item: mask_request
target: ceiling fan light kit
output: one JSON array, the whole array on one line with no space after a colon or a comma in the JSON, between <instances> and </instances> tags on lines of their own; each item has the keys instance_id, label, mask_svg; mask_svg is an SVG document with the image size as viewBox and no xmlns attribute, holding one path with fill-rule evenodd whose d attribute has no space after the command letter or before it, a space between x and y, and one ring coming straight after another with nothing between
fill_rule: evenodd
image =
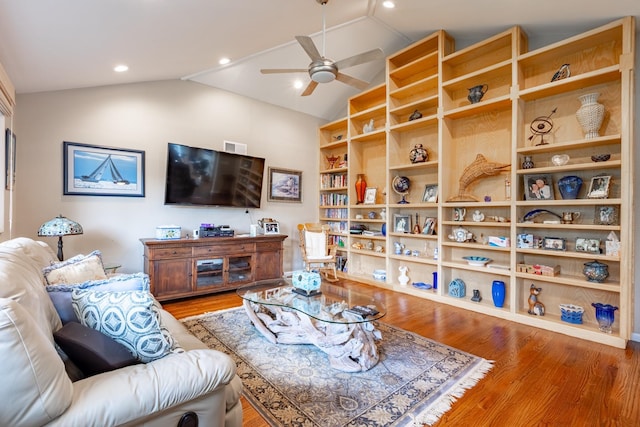
<instances>
[{"instance_id":1,"label":"ceiling fan light kit","mask_svg":"<svg viewBox=\"0 0 640 427\"><path fill-rule=\"evenodd\" d=\"M326 35L325 15L323 7L323 28L322 32L323 44L323 53L321 55L311 38L307 36L298 36L294 37L312 60L307 69L261 69L261 74L293 73L308 72L311 80L300 96L307 96L313 93L318 84L323 83L329 83L336 80L362 90L366 88L369 83L364 81L340 72L340 68L348 68L368 62L380 59L384 59L384 52L380 49L375 49L352 56L336 62L324 56L325 41ZM315 0L324 7L328 2L328 0Z\"/></svg>"}]
</instances>

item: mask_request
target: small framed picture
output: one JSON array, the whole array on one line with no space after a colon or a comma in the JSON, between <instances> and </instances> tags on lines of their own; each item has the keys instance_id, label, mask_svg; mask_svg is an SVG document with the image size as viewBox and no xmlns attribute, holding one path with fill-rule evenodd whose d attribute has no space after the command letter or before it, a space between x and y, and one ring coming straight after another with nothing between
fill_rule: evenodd
<instances>
[{"instance_id":1,"label":"small framed picture","mask_svg":"<svg viewBox=\"0 0 640 427\"><path fill-rule=\"evenodd\" d=\"M399 233L410 233L412 229L411 220L411 216L409 215L398 214L394 214L394 232Z\"/></svg>"},{"instance_id":2,"label":"small framed picture","mask_svg":"<svg viewBox=\"0 0 640 427\"><path fill-rule=\"evenodd\" d=\"M543 242L543 247L544 249L553 250L558 250L562 251L566 250L566 243L565 239L561 238L551 237L544 237Z\"/></svg>"},{"instance_id":3,"label":"small framed picture","mask_svg":"<svg viewBox=\"0 0 640 427\"><path fill-rule=\"evenodd\" d=\"M364 202L362 203L367 204L375 204L376 202L377 188L375 187L367 187L365 191Z\"/></svg>"},{"instance_id":4,"label":"small framed picture","mask_svg":"<svg viewBox=\"0 0 640 427\"><path fill-rule=\"evenodd\" d=\"M608 198L611 176L596 176L591 178L591 180L587 196L587 198Z\"/></svg>"},{"instance_id":5,"label":"small framed picture","mask_svg":"<svg viewBox=\"0 0 640 427\"><path fill-rule=\"evenodd\" d=\"M526 200L554 200L553 182L550 174L539 174L537 175L524 175L524 192Z\"/></svg>"},{"instance_id":6,"label":"small framed picture","mask_svg":"<svg viewBox=\"0 0 640 427\"><path fill-rule=\"evenodd\" d=\"M279 223L275 222L265 222L263 223L264 233L265 235L272 234L280 234L279 225Z\"/></svg>"},{"instance_id":7,"label":"small framed picture","mask_svg":"<svg viewBox=\"0 0 640 427\"><path fill-rule=\"evenodd\" d=\"M428 216L425 220L424 226L423 227L422 234L429 235L435 235L436 233L436 228L437 218L429 217Z\"/></svg>"},{"instance_id":8,"label":"small framed picture","mask_svg":"<svg viewBox=\"0 0 640 427\"><path fill-rule=\"evenodd\" d=\"M426 184L425 188L422 201L425 202L437 202L438 194L438 185L436 184Z\"/></svg>"},{"instance_id":9,"label":"small framed picture","mask_svg":"<svg viewBox=\"0 0 640 427\"><path fill-rule=\"evenodd\" d=\"M581 252L588 252L597 254L601 253L600 246L600 239L584 238L576 238L575 247L576 251Z\"/></svg>"},{"instance_id":10,"label":"small framed picture","mask_svg":"<svg viewBox=\"0 0 640 427\"><path fill-rule=\"evenodd\" d=\"M594 224L601 225L617 225L619 220L618 208L615 206L596 206L594 216Z\"/></svg>"}]
</instances>

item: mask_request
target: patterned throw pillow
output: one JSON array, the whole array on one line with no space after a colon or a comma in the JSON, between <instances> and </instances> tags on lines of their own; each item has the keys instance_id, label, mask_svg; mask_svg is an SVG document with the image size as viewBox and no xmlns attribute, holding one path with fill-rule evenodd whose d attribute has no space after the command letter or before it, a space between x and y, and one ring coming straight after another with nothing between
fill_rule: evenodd
<instances>
[{"instance_id":1,"label":"patterned throw pillow","mask_svg":"<svg viewBox=\"0 0 640 427\"><path fill-rule=\"evenodd\" d=\"M135 274L119 275L101 280L93 280L75 284L46 285L45 287L63 324L71 322L79 322L79 320L74 312L71 302L71 292L76 289L100 291L109 291L113 292L139 290L146 291L150 291L150 284L148 275L144 273L133 273Z\"/></svg>"},{"instance_id":2,"label":"patterned throw pillow","mask_svg":"<svg viewBox=\"0 0 640 427\"><path fill-rule=\"evenodd\" d=\"M147 363L165 356L170 353L183 351L177 345L167 329L161 323L159 307L150 292L140 291L110 292L86 290L73 290L71 296L73 309L82 324L97 330L119 342L129 349L140 361Z\"/></svg>"},{"instance_id":3,"label":"patterned throw pillow","mask_svg":"<svg viewBox=\"0 0 640 427\"><path fill-rule=\"evenodd\" d=\"M87 255L78 255L64 261L48 266L43 269L43 273L48 285L81 283L85 281L106 279L106 277L100 251L96 250Z\"/></svg>"}]
</instances>

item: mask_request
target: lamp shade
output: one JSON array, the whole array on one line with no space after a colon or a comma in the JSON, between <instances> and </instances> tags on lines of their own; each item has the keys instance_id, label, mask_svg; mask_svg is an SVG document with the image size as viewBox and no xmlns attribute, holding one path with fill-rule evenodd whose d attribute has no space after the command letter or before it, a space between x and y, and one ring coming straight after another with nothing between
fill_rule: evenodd
<instances>
[{"instance_id":1,"label":"lamp shade","mask_svg":"<svg viewBox=\"0 0 640 427\"><path fill-rule=\"evenodd\" d=\"M83 234L83 229L80 224L61 215L58 216L42 224L38 231L38 236L59 236Z\"/></svg>"}]
</instances>

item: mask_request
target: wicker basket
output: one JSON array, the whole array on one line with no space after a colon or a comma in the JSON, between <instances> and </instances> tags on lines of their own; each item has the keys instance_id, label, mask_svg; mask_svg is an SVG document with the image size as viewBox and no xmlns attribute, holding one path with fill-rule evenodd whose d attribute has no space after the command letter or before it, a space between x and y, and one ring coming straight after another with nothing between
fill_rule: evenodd
<instances>
[{"instance_id":1,"label":"wicker basket","mask_svg":"<svg viewBox=\"0 0 640 427\"><path fill-rule=\"evenodd\" d=\"M560 304L561 316L561 320L569 323L576 324L582 324L582 317L584 312L584 308L580 306L569 304Z\"/></svg>"}]
</instances>

